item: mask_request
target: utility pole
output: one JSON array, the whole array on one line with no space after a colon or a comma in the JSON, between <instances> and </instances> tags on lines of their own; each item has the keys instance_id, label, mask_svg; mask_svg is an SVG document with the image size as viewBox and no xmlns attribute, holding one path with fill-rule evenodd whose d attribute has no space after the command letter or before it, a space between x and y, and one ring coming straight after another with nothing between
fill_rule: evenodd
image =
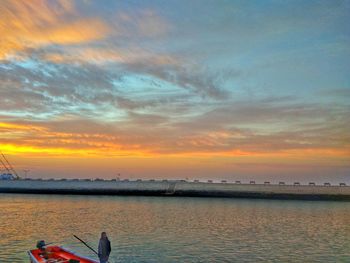
<instances>
[{"instance_id":1,"label":"utility pole","mask_svg":"<svg viewBox=\"0 0 350 263\"><path fill-rule=\"evenodd\" d=\"M28 169L24 169L23 171L25 174L25 178L27 178L28 171L29 172L31 171Z\"/></svg>"}]
</instances>

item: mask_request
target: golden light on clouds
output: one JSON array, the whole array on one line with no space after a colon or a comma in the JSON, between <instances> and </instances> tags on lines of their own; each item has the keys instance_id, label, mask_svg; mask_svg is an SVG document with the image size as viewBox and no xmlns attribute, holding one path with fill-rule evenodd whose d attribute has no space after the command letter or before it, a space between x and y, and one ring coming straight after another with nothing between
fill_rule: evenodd
<instances>
[{"instance_id":1,"label":"golden light on clouds","mask_svg":"<svg viewBox=\"0 0 350 263\"><path fill-rule=\"evenodd\" d=\"M268 171L268 165L275 166L276 172L283 172L282 164L307 167L309 174L316 167L328 167L324 174L331 174L339 168L341 176L347 174L350 168L349 74L343 69L349 68L347 32L344 22L348 16L347 5L324 5L310 9L307 3L295 5L290 2L291 10L282 5L267 4L270 8L239 3L194 2L181 4L136 1L4 0L0 4L0 150L17 158L38 158L50 166L54 160L76 158L87 159L97 167L102 157L109 158L108 167L113 170L114 161L130 159L128 163L123 163L125 169L145 165L150 173L158 171L152 166L181 172L194 165L200 172L217 175L233 171L231 164L245 163L242 174L260 169ZM252 11L260 15L251 20ZM315 23L321 17L325 23ZM250 163L253 168L246 170Z\"/></svg>"},{"instance_id":2,"label":"golden light on clouds","mask_svg":"<svg viewBox=\"0 0 350 263\"><path fill-rule=\"evenodd\" d=\"M107 25L99 19L95 18L80 18L75 15L76 11L73 2L64 0L57 1L52 8L47 1L41 0L21 1L19 0L3 0L0 6L0 33L1 37L0 44L0 60L9 56L14 55L19 51L24 51L27 49L40 47L51 44L73 44L82 43L104 38L109 30Z\"/></svg>"},{"instance_id":3,"label":"golden light on clouds","mask_svg":"<svg viewBox=\"0 0 350 263\"><path fill-rule=\"evenodd\" d=\"M123 140L116 135L89 132L85 133L80 133L58 132L44 126L28 124L19 124L2 122L0 125L0 133L3 134L1 142L1 149L6 153L15 155L33 157L37 156L68 157L86 157L95 158L108 157L167 158L198 158L223 159L228 158L234 160L250 160L258 163L267 161L271 163L277 162L292 163L296 161L299 163L317 163L344 164L348 159L350 152L344 149L324 148L313 148L281 150L271 150L267 151L244 149L245 148L225 150L218 148L215 150L210 150L209 146L217 147L220 143L220 139L224 139L231 136L226 132L209 133L207 137L209 141L202 138L190 138L182 142L186 144L185 150L180 151L175 148L171 151L167 152L163 152L159 151L160 147L157 143L151 144L147 143L147 137L144 141L134 142L130 142L133 136L130 132L130 138L124 136ZM170 139L166 144L170 148L173 143ZM235 137L239 134L231 134ZM8 132L8 136L4 135Z\"/></svg>"},{"instance_id":4,"label":"golden light on clouds","mask_svg":"<svg viewBox=\"0 0 350 263\"><path fill-rule=\"evenodd\" d=\"M42 57L44 59L50 62L57 63L63 63L67 64L71 63L103 65L115 63L125 64L128 65L142 63L155 65L160 66L166 66L170 65L175 67L180 65L181 60L173 56L168 55L164 54L153 54L150 52L136 48L133 48L132 52L119 48L119 49L115 47L111 48L106 47L100 48L79 47L79 48L71 47L73 48L66 48L65 53L49 52Z\"/></svg>"}]
</instances>

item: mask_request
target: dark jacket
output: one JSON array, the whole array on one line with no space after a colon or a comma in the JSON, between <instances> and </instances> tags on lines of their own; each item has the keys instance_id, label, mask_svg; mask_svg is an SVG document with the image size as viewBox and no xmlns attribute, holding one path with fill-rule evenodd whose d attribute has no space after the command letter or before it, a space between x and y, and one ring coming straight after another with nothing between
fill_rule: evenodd
<instances>
[{"instance_id":1,"label":"dark jacket","mask_svg":"<svg viewBox=\"0 0 350 263\"><path fill-rule=\"evenodd\" d=\"M110 255L111 249L111 244L109 240L107 239L109 238L104 238L106 239L100 239L98 247L98 256L101 257L108 257Z\"/></svg>"}]
</instances>

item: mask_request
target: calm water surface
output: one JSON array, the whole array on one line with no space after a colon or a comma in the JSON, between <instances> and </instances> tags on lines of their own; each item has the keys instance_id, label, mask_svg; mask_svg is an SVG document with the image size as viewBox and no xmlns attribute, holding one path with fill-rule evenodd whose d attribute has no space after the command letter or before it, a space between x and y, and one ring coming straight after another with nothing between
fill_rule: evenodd
<instances>
[{"instance_id":1,"label":"calm water surface","mask_svg":"<svg viewBox=\"0 0 350 263\"><path fill-rule=\"evenodd\" d=\"M109 234L112 244L112 262L350 262L350 202L319 202L199 198L127 197L20 195L0 195L0 262L29 262L26 251L35 247L37 240L44 239L48 242L56 242L88 256L95 256L73 238L71 234L76 234L96 248L100 232L105 231Z\"/></svg>"}]
</instances>

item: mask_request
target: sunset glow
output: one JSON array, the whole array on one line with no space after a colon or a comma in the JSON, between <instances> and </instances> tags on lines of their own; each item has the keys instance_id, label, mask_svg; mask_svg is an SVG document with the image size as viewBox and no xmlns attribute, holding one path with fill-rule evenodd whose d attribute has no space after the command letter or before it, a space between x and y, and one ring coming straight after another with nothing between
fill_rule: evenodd
<instances>
[{"instance_id":1,"label":"sunset glow","mask_svg":"<svg viewBox=\"0 0 350 263\"><path fill-rule=\"evenodd\" d=\"M117 176L155 178L208 178L219 179L282 178L295 179L336 178L350 180L350 33L348 28L350 6L348 1L281 1L276 4L271 1L208 1L84 1L4 0L0 5L0 150L7 155L20 173L28 168L32 177L98 177L113 178Z\"/></svg>"}]
</instances>

